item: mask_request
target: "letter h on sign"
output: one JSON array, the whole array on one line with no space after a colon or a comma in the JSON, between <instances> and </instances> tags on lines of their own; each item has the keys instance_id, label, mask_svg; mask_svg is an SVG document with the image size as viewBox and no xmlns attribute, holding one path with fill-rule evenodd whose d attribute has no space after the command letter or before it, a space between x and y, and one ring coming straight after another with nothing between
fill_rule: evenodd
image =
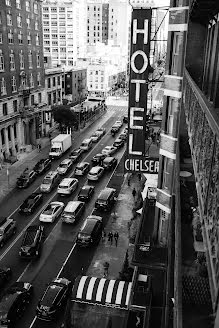
<instances>
[{"instance_id":1,"label":"letter h on sign","mask_svg":"<svg viewBox=\"0 0 219 328\"><path fill-rule=\"evenodd\" d=\"M152 9L133 9L132 15L131 38L130 64L129 107L129 119L128 126L129 136L127 146L127 152L126 159L130 164L130 159L134 160L145 159L145 139L146 125L147 103L147 94L148 88L147 84L148 76L148 65L149 63L148 58L150 51L150 39L151 19ZM131 165L125 165L125 171L135 171L135 169L126 169ZM131 167L138 167L135 165Z\"/></svg>"}]
</instances>

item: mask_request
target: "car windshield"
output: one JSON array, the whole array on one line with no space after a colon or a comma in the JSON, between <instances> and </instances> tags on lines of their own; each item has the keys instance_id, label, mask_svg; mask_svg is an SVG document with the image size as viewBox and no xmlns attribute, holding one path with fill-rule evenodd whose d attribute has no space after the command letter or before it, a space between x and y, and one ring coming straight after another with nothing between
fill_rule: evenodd
<instances>
[{"instance_id":1,"label":"car windshield","mask_svg":"<svg viewBox=\"0 0 219 328\"><path fill-rule=\"evenodd\" d=\"M91 171L90 170L89 175L96 175L100 172L95 171Z\"/></svg>"},{"instance_id":2,"label":"car windshield","mask_svg":"<svg viewBox=\"0 0 219 328\"><path fill-rule=\"evenodd\" d=\"M64 184L61 184L60 183L59 188L64 189L68 189L66 188L70 187Z\"/></svg>"},{"instance_id":3,"label":"car windshield","mask_svg":"<svg viewBox=\"0 0 219 328\"><path fill-rule=\"evenodd\" d=\"M81 166L80 167L76 167L76 171L77 170L81 171L85 168Z\"/></svg>"},{"instance_id":4,"label":"car windshield","mask_svg":"<svg viewBox=\"0 0 219 328\"><path fill-rule=\"evenodd\" d=\"M49 215L51 215L53 212L53 207L50 205L48 205L44 211L44 214Z\"/></svg>"},{"instance_id":5,"label":"car windshield","mask_svg":"<svg viewBox=\"0 0 219 328\"><path fill-rule=\"evenodd\" d=\"M61 150L58 148L51 148L51 152L59 152Z\"/></svg>"},{"instance_id":6,"label":"car windshield","mask_svg":"<svg viewBox=\"0 0 219 328\"><path fill-rule=\"evenodd\" d=\"M51 184L51 179L49 178L44 178L43 180L43 184Z\"/></svg>"},{"instance_id":7,"label":"car windshield","mask_svg":"<svg viewBox=\"0 0 219 328\"><path fill-rule=\"evenodd\" d=\"M59 166L59 168L67 168L67 164L65 163L61 163Z\"/></svg>"},{"instance_id":8,"label":"car windshield","mask_svg":"<svg viewBox=\"0 0 219 328\"><path fill-rule=\"evenodd\" d=\"M78 238L85 239L89 239L90 237L90 235L83 233L79 233L78 236Z\"/></svg>"},{"instance_id":9,"label":"car windshield","mask_svg":"<svg viewBox=\"0 0 219 328\"><path fill-rule=\"evenodd\" d=\"M49 286L41 301L41 304L47 306L51 306L53 303L55 299L59 293L62 289L62 287L60 286L58 286L54 284L54 285Z\"/></svg>"},{"instance_id":10,"label":"car windshield","mask_svg":"<svg viewBox=\"0 0 219 328\"><path fill-rule=\"evenodd\" d=\"M88 194L89 191L88 188L83 188L85 189L81 189L80 194L80 195L84 195L83 196Z\"/></svg>"},{"instance_id":11,"label":"car windshield","mask_svg":"<svg viewBox=\"0 0 219 328\"><path fill-rule=\"evenodd\" d=\"M22 177L18 179L18 183L19 182L23 183L28 181L28 178L24 177Z\"/></svg>"},{"instance_id":12,"label":"car windshield","mask_svg":"<svg viewBox=\"0 0 219 328\"><path fill-rule=\"evenodd\" d=\"M76 155L81 151L78 149L73 151L72 151L71 155Z\"/></svg>"}]
</instances>

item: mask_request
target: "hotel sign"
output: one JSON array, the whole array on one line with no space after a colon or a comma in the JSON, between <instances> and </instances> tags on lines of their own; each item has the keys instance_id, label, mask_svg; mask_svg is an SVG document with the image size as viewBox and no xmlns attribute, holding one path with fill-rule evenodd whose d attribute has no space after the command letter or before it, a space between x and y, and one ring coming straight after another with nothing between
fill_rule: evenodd
<instances>
[{"instance_id":1,"label":"hotel sign","mask_svg":"<svg viewBox=\"0 0 219 328\"><path fill-rule=\"evenodd\" d=\"M149 61L148 59L150 51L150 43L151 17L152 9L133 9L132 15L131 38L130 65L129 99L128 118L128 133L127 152L125 162L125 171L128 172L136 171L140 172L144 172L148 171L147 167L153 166L145 155L146 120L147 109L148 75L148 69Z\"/></svg>"}]
</instances>

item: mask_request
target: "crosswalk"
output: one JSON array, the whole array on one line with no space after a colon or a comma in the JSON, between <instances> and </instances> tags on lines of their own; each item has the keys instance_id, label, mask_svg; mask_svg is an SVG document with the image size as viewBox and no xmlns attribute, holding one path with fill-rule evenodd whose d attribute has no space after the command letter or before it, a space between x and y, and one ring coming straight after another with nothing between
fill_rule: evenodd
<instances>
[{"instance_id":1,"label":"crosswalk","mask_svg":"<svg viewBox=\"0 0 219 328\"><path fill-rule=\"evenodd\" d=\"M107 106L107 111L113 113L111 112L123 114L124 115L128 114L128 108L125 106L116 106L111 105Z\"/></svg>"}]
</instances>

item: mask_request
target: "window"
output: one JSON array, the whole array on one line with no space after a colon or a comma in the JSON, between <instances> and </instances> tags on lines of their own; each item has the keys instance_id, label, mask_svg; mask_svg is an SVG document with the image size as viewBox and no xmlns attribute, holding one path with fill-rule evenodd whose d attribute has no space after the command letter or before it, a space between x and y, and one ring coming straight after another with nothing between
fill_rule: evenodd
<instances>
[{"instance_id":1,"label":"window","mask_svg":"<svg viewBox=\"0 0 219 328\"><path fill-rule=\"evenodd\" d=\"M0 71L4 71L5 67L4 66L4 57L2 53L2 50L0 50Z\"/></svg>"},{"instance_id":2,"label":"window","mask_svg":"<svg viewBox=\"0 0 219 328\"><path fill-rule=\"evenodd\" d=\"M31 105L34 105L35 99L34 95L31 95Z\"/></svg>"},{"instance_id":3,"label":"window","mask_svg":"<svg viewBox=\"0 0 219 328\"><path fill-rule=\"evenodd\" d=\"M41 76L39 71L37 74L37 85L40 86L41 84Z\"/></svg>"},{"instance_id":4,"label":"window","mask_svg":"<svg viewBox=\"0 0 219 328\"><path fill-rule=\"evenodd\" d=\"M49 7L43 7L43 12L49 12Z\"/></svg>"},{"instance_id":5,"label":"window","mask_svg":"<svg viewBox=\"0 0 219 328\"><path fill-rule=\"evenodd\" d=\"M40 67L40 53L38 51L37 56L37 67Z\"/></svg>"},{"instance_id":6,"label":"window","mask_svg":"<svg viewBox=\"0 0 219 328\"><path fill-rule=\"evenodd\" d=\"M22 50L21 51L19 54L20 64L20 69L24 69L24 56Z\"/></svg>"},{"instance_id":7,"label":"window","mask_svg":"<svg viewBox=\"0 0 219 328\"><path fill-rule=\"evenodd\" d=\"M163 188L168 189L169 189L170 185L170 167L173 162L173 160L168 158L165 158L164 162L163 179Z\"/></svg>"},{"instance_id":8,"label":"window","mask_svg":"<svg viewBox=\"0 0 219 328\"><path fill-rule=\"evenodd\" d=\"M39 34L36 34L36 45L39 46L40 44L40 39Z\"/></svg>"},{"instance_id":9,"label":"window","mask_svg":"<svg viewBox=\"0 0 219 328\"><path fill-rule=\"evenodd\" d=\"M12 92L16 92L17 90L16 79L14 75L11 80L12 88Z\"/></svg>"},{"instance_id":10,"label":"window","mask_svg":"<svg viewBox=\"0 0 219 328\"><path fill-rule=\"evenodd\" d=\"M2 78L1 83L1 95L6 95L7 94L6 87L6 82L4 78Z\"/></svg>"},{"instance_id":11,"label":"window","mask_svg":"<svg viewBox=\"0 0 219 328\"><path fill-rule=\"evenodd\" d=\"M18 108L18 102L19 101L15 100L13 102L13 108L14 112L17 112ZM16 125L15 124L15 126L16 126Z\"/></svg>"},{"instance_id":12,"label":"window","mask_svg":"<svg viewBox=\"0 0 219 328\"><path fill-rule=\"evenodd\" d=\"M33 64L32 51L29 51L28 56L28 58L29 68L33 68Z\"/></svg>"},{"instance_id":13,"label":"window","mask_svg":"<svg viewBox=\"0 0 219 328\"><path fill-rule=\"evenodd\" d=\"M19 30L18 37L18 42L19 44L23 44L23 33L20 31Z\"/></svg>"},{"instance_id":14,"label":"window","mask_svg":"<svg viewBox=\"0 0 219 328\"><path fill-rule=\"evenodd\" d=\"M35 30L39 30L39 21L37 19L35 22Z\"/></svg>"},{"instance_id":15,"label":"window","mask_svg":"<svg viewBox=\"0 0 219 328\"><path fill-rule=\"evenodd\" d=\"M34 3L34 13L37 14L39 13L38 8L38 4L36 3Z\"/></svg>"},{"instance_id":16,"label":"window","mask_svg":"<svg viewBox=\"0 0 219 328\"><path fill-rule=\"evenodd\" d=\"M38 93L38 103L41 103L42 101L42 94L40 93Z\"/></svg>"},{"instance_id":17,"label":"window","mask_svg":"<svg viewBox=\"0 0 219 328\"><path fill-rule=\"evenodd\" d=\"M61 80L59 75L58 77L58 84L59 86L61 84Z\"/></svg>"},{"instance_id":18,"label":"window","mask_svg":"<svg viewBox=\"0 0 219 328\"><path fill-rule=\"evenodd\" d=\"M18 27L22 27L22 19L20 15L20 13L17 17L17 25Z\"/></svg>"},{"instance_id":19,"label":"window","mask_svg":"<svg viewBox=\"0 0 219 328\"><path fill-rule=\"evenodd\" d=\"M32 41L31 43L31 36L30 32L28 32L27 39L28 45L31 45Z\"/></svg>"},{"instance_id":20,"label":"window","mask_svg":"<svg viewBox=\"0 0 219 328\"><path fill-rule=\"evenodd\" d=\"M48 96L48 105L51 105L51 93L49 93Z\"/></svg>"},{"instance_id":21,"label":"window","mask_svg":"<svg viewBox=\"0 0 219 328\"><path fill-rule=\"evenodd\" d=\"M13 70L15 70L15 62L13 50L11 50L10 57L10 68L11 72Z\"/></svg>"},{"instance_id":22,"label":"window","mask_svg":"<svg viewBox=\"0 0 219 328\"><path fill-rule=\"evenodd\" d=\"M56 80L54 76L53 79L53 86L56 86Z\"/></svg>"},{"instance_id":23,"label":"window","mask_svg":"<svg viewBox=\"0 0 219 328\"><path fill-rule=\"evenodd\" d=\"M59 12L65 12L65 7L60 7L59 10Z\"/></svg>"},{"instance_id":24,"label":"window","mask_svg":"<svg viewBox=\"0 0 219 328\"><path fill-rule=\"evenodd\" d=\"M180 39L180 35L179 33L175 33L174 35L173 48L173 54L172 69L172 73L173 75L177 75L178 64L179 56L179 47L181 42Z\"/></svg>"},{"instance_id":25,"label":"window","mask_svg":"<svg viewBox=\"0 0 219 328\"><path fill-rule=\"evenodd\" d=\"M49 21L43 21L43 25L45 26L49 26Z\"/></svg>"},{"instance_id":26,"label":"window","mask_svg":"<svg viewBox=\"0 0 219 328\"><path fill-rule=\"evenodd\" d=\"M17 9L21 9L21 0L16 0L16 7Z\"/></svg>"},{"instance_id":27,"label":"window","mask_svg":"<svg viewBox=\"0 0 219 328\"><path fill-rule=\"evenodd\" d=\"M4 34L0 33L0 44L4 43L3 42L3 35Z\"/></svg>"},{"instance_id":28,"label":"window","mask_svg":"<svg viewBox=\"0 0 219 328\"><path fill-rule=\"evenodd\" d=\"M12 14L11 13L7 13L7 24L8 26L12 26Z\"/></svg>"},{"instance_id":29,"label":"window","mask_svg":"<svg viewBox=\"0 0 219 328\"><path fill-rule=\"evenodd\" d=\"M51 12L57 12L57 8L56 7L52 7L51 10Z\"/></svg>"},{"instance_id":30,"label":"window","mask_svg":"<svg viewBox=\"0 0 219 328\"><path fill-rule=\"evenodd\" d=\"M173 129L174 115L174 104L175 100L173 99L172 98L169 102L168 111L168 116L167 129L167 133L171 134L173 133Z\"/></svg>"},{"instance_id":31,"label":"window","mask_svg":"<svg viewBox=\"0 0 219 328\"><path fill-rule=\"evenodd\" d=\"M28 1L26 0L26 11L30 12L30 1Z\"/></svg>"},{"instance_id":32,"label":"window","mask_svg":"<svg viewBox=\"0 0 219 328\"><path fill-rule=\"evenodd\" d=\"M49 77L48 80L48 88L51 88L51 81Z\"/></svg>"},{"instance_id":33,"label":"window","mask_svg":"<svg viewBox=\"0 0 219 328\"><path fill-rule=\"evenodd\" d=\"M11 6L11 0L6 0L6 4L7 6Z\"/></svg>"},{"instance_id":34,"label":"window","mask_svg":"<svg viewBox=\"0 0 219 328\"><path fill-rule=\"evenodd\" d=\"M96 11L96 6L94 6L94 11Z\"/></svg>"},{"instance_id":35,"label":"window","mask_svg":"<svg viewBox=\"0 0 219 328\"><path fill-rule=\"evenodd\" d=\"M30 88L34 88L34 80L32 72L30 75Z\"/></svg>"},{"instance_id":36,"label":"window","mask_svg":"<svg viewBox=\"0 0 219 328\"><path fill-rule=\"evenodd\" d=\"M7 103L3 103L3 114L5 117L8 113Z\"/></svg>"},{"instance_id":37,"label":"window","mask_svg":"<svg viewBox=\"0 0 219 328\"><path fill-rule=\"evenodd\" d=\"M26 18L27 28L30 29L31 28L30 23L30 18L28 17Z\"/></svg>"}]
</instances>

